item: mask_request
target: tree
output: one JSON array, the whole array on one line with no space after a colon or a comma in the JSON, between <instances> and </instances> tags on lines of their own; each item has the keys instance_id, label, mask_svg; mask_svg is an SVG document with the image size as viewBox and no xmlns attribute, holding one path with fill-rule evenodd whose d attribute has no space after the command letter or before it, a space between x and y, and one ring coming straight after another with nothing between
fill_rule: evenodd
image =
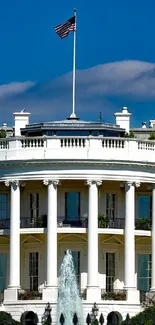
<instances>
[{"instance_id":1,"label":"tree","mask_svg":"<svg viewBox=\"0 0 155 325\"><path fill-rule=\"evenodd\" d=\"M155 132L151 133L148 139L149 140L155 140L155 133L153 133Z\"/></svg>"},{"instance_id":2,"label":"tree","mask_svg":"<svg viewBox=\"0 0 155 325\"><path fill-rule=\"evenodd\" d=\"M1 129L0 132L0 138L6 138L6 131L3 129Z\"/></svg>"}]
</instances>

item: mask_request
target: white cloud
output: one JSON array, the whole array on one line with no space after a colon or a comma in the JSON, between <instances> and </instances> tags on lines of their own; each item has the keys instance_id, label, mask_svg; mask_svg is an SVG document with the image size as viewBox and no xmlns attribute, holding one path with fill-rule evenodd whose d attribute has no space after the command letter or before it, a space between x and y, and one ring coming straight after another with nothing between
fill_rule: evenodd
<instances>
[{"instance_id":1,"label":"white cloud","mask_svg":"<svg viewBox=\"0 0 155 325\"><path fill-rule=\"evenodd\" d=\"M77 70L76 77L76 104L78 115L81 115L90 113L98 114L99 111L103 111L105 117L111 117L114 112L120 108L120 106L126 106L127 101L152 102L155 98L155 64L153 63L131 60L129 61L113 62L111 63L103 64L84 70ZM46 120L58 118L65 118L71 113L72 107L72 73L69 72L46 83L42 84L29 81L21 83L19 82L14 82L7 85L0 85L0 111L3 107L3 114L7 116L15 110L19 110L24 107L31 112L35 119ZM118 99L119 104L117 103L116 98Z\"/></svg>"},{"instance_id":2,"label":"white cloud","mask_svg":"<svg viewBox=\"0 0 155 325\"><path fill-rule=\"evenodd\" d=\"M0 99L6 97L14 95L18 95L26 91L31 88L31 87L35 85L35 83L31 81L27 81L23 82L14 82L7 84L0 85Z\"/></svg>"}]
</instances>

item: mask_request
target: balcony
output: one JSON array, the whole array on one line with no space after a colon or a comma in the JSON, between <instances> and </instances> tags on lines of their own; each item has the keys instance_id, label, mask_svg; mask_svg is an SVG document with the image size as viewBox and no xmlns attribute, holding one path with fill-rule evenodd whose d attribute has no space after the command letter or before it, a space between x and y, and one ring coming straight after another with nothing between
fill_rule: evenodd
<instances>
[{"instance_id":1,"label":"balcony","mask_svg":"<svg viewBox=\"0 0 155 325\"><path fill-rule=\"evenodd\" d=\"M99 215L98 224L98 228L103 229L108 229L106 228L115 229L124 229L125 225L125 218L116 218L108 220L109 219L103 216L105 215ZM21 217L20 222L20 228L47 228L47 215L42 215L42 216L35 219L34 219L30 217ZM77 228L88 228L88 218L83 218L79 220L68 220L64 217L59 216L57 219L57 227L60 228L66 227ZM135 230L146 230L150 231L152 228L152 219L150 218L136 218L135 223ZM0 219L0 230L6 229L10 229L10 219L8 218L6 219Z\"/></svg>"},{"instance_id":2,"label":"balcony","mask_svg":"<svg viewBox=\"0 0 155 325\"><path fill-rule=\"evenodd\" d=\"M51 137L46 136L42 137L15 137L3 139L0 139L0 161L14 160L18 161L19 160L44 159L42 160L51 159L59 159L66 160L64 159L91 160L96 160L127 161L131 161L135 162L138 161L149 162L155 162L155 141L143 141L139 139L121 138L104 138L103 136L95 137L90 136L86 137L57 137L59 136Z\"/></svg>"}]
</instances>

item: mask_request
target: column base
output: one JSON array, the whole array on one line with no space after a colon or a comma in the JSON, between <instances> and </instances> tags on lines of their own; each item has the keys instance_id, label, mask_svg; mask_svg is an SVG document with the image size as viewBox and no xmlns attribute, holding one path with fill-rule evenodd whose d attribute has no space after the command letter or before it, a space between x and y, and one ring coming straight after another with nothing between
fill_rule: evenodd
<instances>
[{"instance_id":1,"label":"column base","mask_svg":"<svg viewBox=\"0 0 155 325\"><path fill-rule=\"evenodd\" d=\"M135 302L135 304L139 304L140 302L140 294L139 290L133 289L127 289L126 292L126 298L127 302L134 304Z\"/></svg>"},{"instance_id":2,"label":"column base","mask_svg":"<svg viewBox=\"0 0 155 325\"><path fill-rule=\"evenodd\" d=\"M150 292L155 292L155 287L151 287L150 290Z\"/></svg>"},{"instance_id":3,"label":"column base","mask_svg":"<svg viewBox=\"0 0 155 325\"><path fill-rule=\"evenodd\" d=\"M89 301L93 302L100 301L101 299L101 289L97 286L87 286L87 290L86 299Z\"/></svg>"},{"instance_id":4,"label":"column base","mask_svg":"<svg viewBox=\"0 0 155 325\"><path fill-rule=\"evenodd\" d=\"M42 300L47 301L55 302L57 301L58 289L57 287L53 286L54 287L49 286L49 287L47 286L43 289L42 294Z\"/></svg>"},{"instance_id":5,"label":"column base","mask_svg":"<svg viewBox=\"0 0 155 325\"><path fill-rule=\"evenodd\" d=\"M9 287L8 288L4 290L4 301L13 300L18 300L18 290L21 288Z\"/></svg>"}]
</instances>

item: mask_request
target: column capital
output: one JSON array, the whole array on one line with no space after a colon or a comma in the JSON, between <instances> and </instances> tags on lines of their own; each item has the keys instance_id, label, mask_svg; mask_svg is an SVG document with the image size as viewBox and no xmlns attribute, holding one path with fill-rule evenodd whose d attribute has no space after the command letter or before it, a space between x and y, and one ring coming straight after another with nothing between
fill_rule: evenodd
<instances>
[{"instance_id":1,"label":"column capital","mask_svg":"<svg viewBox=\"0 0 155 325\"><path fill-rule=\"evenodd\" d=\"M44 185L47 186L51 184L54 184L52 185L56 186L60 185L60 181L57 179L44 179L43 182Z\"/></svg>"},{"instance_id":2,"label":"column capital","mask_svg":"<svg viewBox=\"0 0 155 325\"><path fill-rule=\"evenodd\" d=\"M85 184L89 186L93 185L91 184L96 184L98 186L102 185L103 181L101 180L86 180Z\"/></svg>"},{"instance_id":3,"label":"column capital","mask_svg":"<svg viewBox=\"0 0 155 325\"><path fill-rule=\"evenodd\" d=\"M135 181L126 181L126 186L130 188L131 186L135 186L136 188L140 187L140 183L141 184L139 181L133 182Z\"/></svg>"},{"instance_id":4,"label":"column capital","mask_svg":"<svg viewBox=\"0 0 155 325\"><path fill-rule=\"evenodd\" d=\"M134 182L132 181L126 181L125 185L130 188L132 186L134 186Z\"/></svg>"},{"instance_id":5,"label":"column capital","mask_svg":"<svg viewBox=\"0 0 155 325\"><path fill-rule=\"evenodd\" d=\"M6 184L4 185L8 187L12 185L17 187L21 185L19 184L22 183L18 180L6 180L4 183Z\"/></svg>"},{"instance_id":6,"label":"column capital","mask_svg":"<svg viewBox=\"0 0 155 325\"><path fill-rule=\"evenodd\" d=\"M134 183L134 184L136 188L140 187L141 183L138 181Z\"/></svg>"}]
</instances>

